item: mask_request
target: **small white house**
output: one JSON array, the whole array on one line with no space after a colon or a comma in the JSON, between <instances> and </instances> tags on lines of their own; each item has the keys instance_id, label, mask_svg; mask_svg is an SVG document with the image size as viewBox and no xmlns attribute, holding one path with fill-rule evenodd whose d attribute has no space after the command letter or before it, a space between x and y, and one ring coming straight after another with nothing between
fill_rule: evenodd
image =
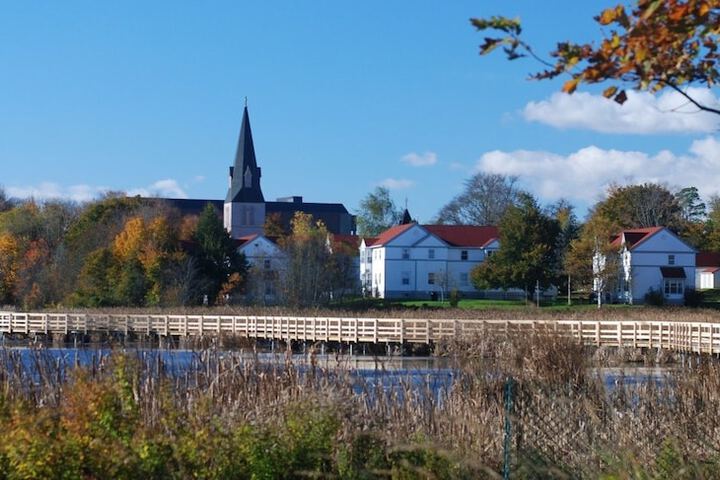
<instances>
[{"instance_id":1,"label":"small white house","mask_svg":"<svg viewBox=\"0 0 720 480\"><path fill-rule=\"evenodd\" d=\"M452 290L457 290L465 296L472 296L476 291L470 280L470 271L499 248L497 227L491 226L439 225L420 225L415 222L391 227L376 238L364 238L360 245L360 277L364 294L382 298L414 298L434 296L445 296Z\"/></svg>"},{"instance_id":2,"label":"small white house","mask_svg":"<svg viewBox=\"0 0 720 480\"><path fill-rule=\"evenodd\" d=\"M714 252L699 252L696 257L696 289L703 290L720 288L720 253Z\"/></svg>"},{"instance_id":3,"label":"small white house","mask_svg":"<svg viewBox=\"0 0 720 480\"><path fill-rule=\"evenodd\" d=\"M279 282L281 273L286 267L286 258L279 246L272 239L259 234L254 234L238 238L238 252L243 254L247 260L251 268L248 293L251 297L264 303L274 303L277 299Z\"/></svg>"},{"instance_id":4,"label":"small white house","mask_svg":"<svg viewBox=\"0 0 720 480\"><path fill-rule=\"evenodd\" d=\"M611 240L611 245L617 248L618 277L612 294L613 300L633 304L644 303L645 295L653 289L662 292L666 302L672 304L683 304L686 289L695 289L696 251L664 226L623 230ZM598 267L607 263L597 255L594 259L594 271L598 274ZM599 281L596 277L595 287L597 293Z\"/></svg>"}]
</instances>

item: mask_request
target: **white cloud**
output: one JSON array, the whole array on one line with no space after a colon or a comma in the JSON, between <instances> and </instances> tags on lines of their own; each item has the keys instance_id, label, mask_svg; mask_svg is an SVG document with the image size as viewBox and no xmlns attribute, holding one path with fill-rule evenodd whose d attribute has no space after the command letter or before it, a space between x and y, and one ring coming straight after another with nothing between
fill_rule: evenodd
<instances>
[{"instance_id":1,"label":"white cloud","mask_svg":"<svg viewBox=\"0 0 720 480\"><path fill-rule=\"evenodd\" d=\"M132 196L139 195L145 197L156 197L179 198L188 198L187 194L180 186L176 180L172 179L163 179L155 182L151 186L132 189L127 191L127 196Z\"/></svg>"},{"instance_id":2,"label":"white cloud","mask_svg":"<svg viewBox=\"0 0 720 480\"><path fill-rule=\"evenodd\" d=\"M406 179L400 179L388 178L381 181L378 185L385 187L391 190L406 189L414 186L414 181Z\"/></svg>"},{"instance_id":3,"label":"white cloud","mask_svg":"<svg viewBox=\"0 0 720 480\"><path fill-rule=\"evenodd\" d=\"M412 152L405 155L401 158L401 161L414 167L432 166L437 163L437 154L433 152L426 152L422 154Z\"/></svg>"},{"instance_id":4,"label":"white cloud","mask_svg":"<svg viewBox=\"0 0 720 480\"><path fill-rule=\"evenodd\" d=\"M94 186L83 184L65 186L52 182L42 182L38 185L20 186L9 186L4 189L8 196L16 198L33 198L37 200L66 199L81 202L86 202L95 199L111 189L105 186ZM126 191L129 196L139 195L178 198L188 198L186 192L181 188L176 180L170 179L162 179L147 187L133 188Z\"/></svg>"},{"instance_id":5,"label":"white cloud","mask_svg":"<svg viewBox=\"0 0 720 480\"><path fill-rule=\"evenodd\" d=\"M720 193L720 186L713 172L720 172L720 142L716 137L710 136L693 142L688 152L679 156L665 149L653 155L636 151L605 150L594 146L585 147L566 156L549 152L520 150L511 152L493 151L484 154L477 162L476 169L485 172L519 176L522 183L533 193L545 200L554 200L562 197L582 202L592 203L602 194L610 183L637 183L650 182L665 183L672 187L696 186L704 196Z\"/></svg>"},{"instance_id":6,"label":"white cloud","mask_svg":"<svg viewBox=\"0 0 720 480\"><path fill-rule=\"evenodd\" d=\"M593 95L586 92L578 92L571 95L560 93L553 94L549 100L528 103L523 110L524 119L561 128L585 129L605 133L653 134L664 133L711 133L720 129L720 116L700 111L677 92L668 91L656 96L646 92L627 91L628 100L622 105L598 95ZM720 107L720 102L709 88L688 88L688 94L701 103L716 108Z\"/></svg>"},{"instance_id":7,"label":"white cloud","mask_svg":"<svg viewBox=\"0 0 720 480\"><path fill-rule=\"evenodd\" d=\"M9 186L5 189L8 196L16 198L34 198L37 200L66 199L81 202L88 201L98 196L109 189L106 187L95 187L82 184L65 187L53 182L41 182L40 184L32 186Z\"/></svg>"}]
</instances>

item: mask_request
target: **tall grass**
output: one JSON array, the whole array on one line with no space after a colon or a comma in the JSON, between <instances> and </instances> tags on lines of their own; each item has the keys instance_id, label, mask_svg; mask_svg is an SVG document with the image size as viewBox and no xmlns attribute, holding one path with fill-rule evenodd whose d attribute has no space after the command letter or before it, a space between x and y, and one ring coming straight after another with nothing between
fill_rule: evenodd
<instances>
[{"instance_id":1,"label":"tall grass","mask_svg":"<svg viewBox=\"0 0 720 480\"><path fill-rule=\"evenodd\" d=\"M303 309L284 307L236 306L156 308L130 308L124 307L97 309L60 308L43 310L44 312L75 313L143 314L164 315L176 314L209 315L289 316L350 317L384 318L477 319L526 319L549 320L581 319L586 320L615 320L719 322L720 318L717 309L694 309L676 306L632 308L588 308L584 306L578 309L566 308L537 308L531 305L509 309L488 307L480 309L448 308L416 308L397 306L375 309L364 304L357 308L352 308L352 305L342 308L307 308ZM12 306L5 310L13 310Z\"/></svg>"},{"instance_id":2,"label":"tall grass","mask_svg":"<svg viewBox=\"0 0 720 480\"><path fill-rule=\"evenodd\" d=\"M315 356L298 365L289 357L270 364L214 349L200 351L189 365L176 365L136 351L97 353L85 367L73 366L73 359L58 360L37 349L23 356L16 350L0 350L0 478L497 478L502 470L506 435L510 436L513 478L600 478L715 478L720 452L720 367L710 359L698 357L679 366L663 383L619 384L609 389L589 366L590 351L569 339L537 335L518 338L488 337L442 345L442 352L455 362L456 379L447 393L405 383L393 388L374 385L343 369L320 369ZM510 409L505 395L511 378L512 405Z\"/></svg>"}]
</instances>

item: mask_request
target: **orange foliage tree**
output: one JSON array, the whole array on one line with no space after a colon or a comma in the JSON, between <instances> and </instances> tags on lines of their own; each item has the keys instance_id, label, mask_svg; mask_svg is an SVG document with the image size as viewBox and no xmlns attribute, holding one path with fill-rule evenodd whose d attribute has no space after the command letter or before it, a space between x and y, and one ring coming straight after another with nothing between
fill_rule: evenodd
<instances>
[{"instance_id":1,"label":"orange foliage tree","mask_svg":"<svg viewBox=\"0 0 720 480\"><path fill-rule=\"evenodd\" d=\"M528 55L546 65L547 69L534 75L534 79L549 79L564 75L570 76L561 89L567 93L572 93L583 83L613 82L604 92L604 96L622 104L627 98L626 92L620 85L630 85L632 89L656 92L668 88L679 93L700 110L720 115L720 109L702 103L688 94L684 87L693 83L714 87L720 80L718 42L720 38L720 0L638 0L631 9L621 5L603 10L595 19L602 26L611 28L599 44L560 42L551 54L555 61L549 62L539 57L521 37L522 28L519 20L499 16L488 18L474 18L470 21L479 31L492 30L502 32L502 36L485 38L479 50L484 56L501 46L510 61Z\"/></svg>"}]
</instances>

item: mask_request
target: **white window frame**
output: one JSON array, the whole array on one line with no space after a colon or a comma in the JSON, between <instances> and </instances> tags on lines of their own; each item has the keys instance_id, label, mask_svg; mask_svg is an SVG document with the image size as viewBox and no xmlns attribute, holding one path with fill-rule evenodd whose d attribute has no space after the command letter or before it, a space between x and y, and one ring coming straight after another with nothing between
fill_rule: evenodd
<instances>
[{"instance_id":1,"label":"white window frame","mask_svg":"<svg viewBox=\"0 0 720 480\"><path fill-rule=\"evenodd\" d=\"M428 259L435 259L435 249L431 248L432 249L428 249Z\"/></svg>"},{"instance_id":2,"label":"white window frame","mask_svg":"<svg viewBox=\"0 0 720 480\"><path fill-rule=\"evenodd\" d=\"M670 279L664 279L663 291L666 297L675 296L680 296L684 294L684 286L685 282L684 279L678 279L672 278Z\"/></svg>"}]
</instances>

